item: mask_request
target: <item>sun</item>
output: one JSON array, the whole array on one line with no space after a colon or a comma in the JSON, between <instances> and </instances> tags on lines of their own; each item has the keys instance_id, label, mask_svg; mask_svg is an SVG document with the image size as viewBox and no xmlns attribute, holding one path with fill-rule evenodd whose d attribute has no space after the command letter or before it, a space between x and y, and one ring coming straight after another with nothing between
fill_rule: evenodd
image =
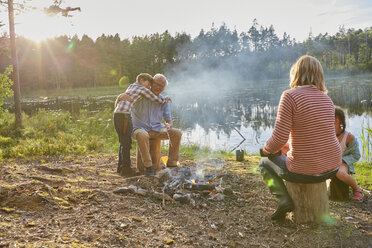
<instances>
[{"instance_id":1,"label":"sun","mask_svg":"<svg viewBox=\"0 0 372 248\"><path fill-rule=\"evenodd\" d=\"M42 11L38 10L33 10L28 12L19 14L15 18L16 28L15 26L15 31L17 35L21 35L25 37L33 40L37 42L50 38L57 36L68 34L71 32L72 26L68 18L57 16L52 17L47 15Z\"/></svg>"}]
</instances>

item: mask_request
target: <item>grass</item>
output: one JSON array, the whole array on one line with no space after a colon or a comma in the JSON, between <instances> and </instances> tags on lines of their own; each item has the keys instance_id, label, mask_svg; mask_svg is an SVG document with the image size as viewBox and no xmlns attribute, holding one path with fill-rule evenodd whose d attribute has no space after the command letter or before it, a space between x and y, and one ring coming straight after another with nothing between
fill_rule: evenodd
<instances>
[{"instance_id":1,"label":"grass","mask_svg":"<svg viewBox=\"0 0 372 248\"><path fill-rule=\"evenodd\" d=\"M102 86L94 88L95 87L79 88L56 89L44 90L25 91L22 96L24 98L38 99L46 97L50 98L54 98L59 96L68 97L83 97L98 96L117 95L124 92L128 85L123 86L125 87L113 86Z\"/></svg>"},{"instance_id":2,"label":"grass","mask_svg":"<svg viewBox=\"0 0 372 248\"><path fill-rule=\"evenodd\" d=\"M19 157L24 158L32 156L44 156L70 154L86 154L92 152L112 152L118 149L118 144L116 134L114 130L112 118L112 113L110 109L93 114L88 114L88 112L82 111L77 115L72 115L68 112L60 111L49 111L41 110L37 113L31 116L23 114L23 122L24 128L21 130L14 129L14 115L5 112L1 114L0 125L0 159L3 158Z\"/></svg>"},{"instance_id":3,"label":"grass","mask_svg":"<svg viewBox=\"0 0 372 248\"><path fill-rule=\"evenodd\" d=\"M370 161L372 156L372 140L371 142L372 136L372 129L369 125L365 126L362 123L362 131L361 135L362 145L362 156L365 160Z\"/></svg>"},{"instance_id":4,"label":"grass","mask_svg":"<svg viewBox=\"0 0 372 248\"><path fill-rule=\"evenodd\" d=\"M30 116L23 113L23 123L24 127L22 130L14 129L14 115L6 112L0 113L0 161L7 158L44 158L51 156L78 154L107 153L116 154L118 149L119 144L116 133L114 129L111 109L107 109L98 113L90 113L81 110L79 114L74 114L64 111L51 111L41 110ZM235 159L233 153L221 150L213 150L208 147L201 147L192 143L191 145L182 145L180 149L180 153L184 157L192 159L211 158L218 158L225 157L231 159ZM354 176L358 183L364 188L372 190L372 161L361 161L355 164L355 169L357 173ZM162 152L167 153L168 145L164 142L162 146ZM134 154L136 147L136 142L132 142L132 151Z\"/></svg>"},{"instance_id":5,"label":"grass","mask_svg":"<svg viewBox=\"0 0 372 248\"><path fill-rule=\"evenodd\" d=\"M353 174L353 176L357 182L359 186L360 186L365 189L370 190L372 190L372 161L358 161L358 162L354 164L356 174Z\"/></svg>"},{"instance_id":6,"label":"grass","mask_svg":"<svg viewBox=\"0 0 372 248\"><path fill-rule=\"evenodd\" d=\"M66 111L53 111L39 110L36 114L30 115L23 114L23 130L14 129L14 115L6 112L0 113L0 161L5 158L23 158L77 154L85 154L101 152L106 153L116 154L119 146L117 135L114 129L112 117L113 114L111 109L107 109L98 113L90 113L86 111L82 111L78 114L72 114ZM182 145L179 152L184 156L192 158L233 156L225 151L214 151L207 147L200 147L196 145ZM132 142L132 152L135 152L136 146L136 142ZM168 148L164 142L162 149L165 153Z\"/></svg>"}]
</instances>

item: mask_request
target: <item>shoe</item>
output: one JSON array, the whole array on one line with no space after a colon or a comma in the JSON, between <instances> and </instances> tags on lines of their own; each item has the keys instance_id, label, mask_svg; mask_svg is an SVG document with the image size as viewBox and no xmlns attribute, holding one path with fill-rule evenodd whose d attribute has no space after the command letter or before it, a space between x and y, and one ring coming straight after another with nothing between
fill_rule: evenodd
<instances>
[{"instance_id":1,"label":"shoe","mask_svg":"<svg viewBox=\"0 0 372 248\"><path fill-rule=\"evenodd\" d=\"M357 190L353 192L354 196L353 194L352 201L358 202L362 202L363 200L364 194L361 188L358 188Z\"/></svg>"},{"instance_id":2,"label":"shoe","mask_svg":"<svg viewBox=\"0 0 372 248\"><path fill-rule=\"evenodd\" d=\"M169 167L178 167L178 166L177 162L173 162L175 163L167 163L166 166Z\"/></svg>"},{"instance_id":3,"label":"shoe","mask_svg":"<svg viewBox=\"0 0 372 248\"><path fill-rule=\"evenodd\" d=\"M144 174L147 176L154 176L155 175L155 171L154 171L152 166L150 167L145 167Z\"/></svg>"},{"instance_id":4,"label":"shoe","mask_svg":"<svg viewBox=\"0 0 372 248\"><path fill-rule=\"evenodd\" d=\"M134 170L129 166L122 166L119 173L121 176L125 176L127 177L134 176L136 174Z\"/></svg>"},{"instance_id":5,"label":"shoe","mask_svg":"<svg viewBox=\"0 0 372 248\"><path fill-rule=\"evenodd\" d=\"M286 217L286 213L288 212L292 212L294 209L294 205L292 201L287 201L287 202L280 204L278 204L278 206L275 212L271 215L271 219L274 220L284 219Z\"/></svg>"}]
</instances>

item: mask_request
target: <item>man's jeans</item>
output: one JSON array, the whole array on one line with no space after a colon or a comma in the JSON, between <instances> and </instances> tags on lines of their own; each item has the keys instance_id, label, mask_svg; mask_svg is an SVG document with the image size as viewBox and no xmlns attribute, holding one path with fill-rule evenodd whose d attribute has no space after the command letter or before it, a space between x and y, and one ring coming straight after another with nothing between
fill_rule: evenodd
<instances>
[{"instance_id":1,"label":"man's jeans","mask_svg":"<svg viewBox=\"0 0 372 248\"><path fill-rule=\"evenodd\" d=\"M318 183L326 180L335 176L338 170L338 167L337 169L320 174L316 175L312 175L298 174L291 172L287 169L286 162L286 156L277 156L269 159L270 158L265 157L261 158L261 160L259 164L259 168L264 167L273 172L277 174L278 176L287 181L298 183Z\"/></svg>"},{"instance_id":2,"label":"man's jeans","mask_svg":"<svg viewBox=\"0 0 372 248\"><path fill-rule=\"evenodd\" d=\"M124 166L131 166L130 153L131 145L132 125L131 116L127 114L117 113L115 114L114 115L114 125L116 132L117 132L120 144L119 149L119 158L118 163L119 167Z\"/></svg>"},{"instance_id":3,"label":"man's jeans","mask_svg":"<svg viewBox=\"0 0 372 248\"><path fill-rule=\"evenodd\" d=\"M168 160L168 164L173 165L177 164L179 157L179 148L182 134L179 130L175 129L171 129L168 131L169 135L165 132L157 132L151 130L148 132L142 129L137 129L133 131L133 138L137 141L137 145L139 149L142 159L141 161L137 161L137 167L140 171L141 169L139 165L142 162L145 167L149 167L153 165L156 165L160 163L160 150L155 152L153 158L153 162L150 153L150 139L158 139L158 141L168 139L168 137L170 141L169 145Z\"/></svg>"}]
</instances>

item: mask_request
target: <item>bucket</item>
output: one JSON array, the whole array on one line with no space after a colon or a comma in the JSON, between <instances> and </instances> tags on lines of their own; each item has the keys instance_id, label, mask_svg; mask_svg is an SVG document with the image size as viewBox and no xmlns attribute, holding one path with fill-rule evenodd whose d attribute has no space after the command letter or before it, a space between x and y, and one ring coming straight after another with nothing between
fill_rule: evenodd
<instances>
[{"instance_id":1,"label":"bucket","mask_svg":"<svg viewBox=\"0 0 372 248\"><path fill-rule=\"evenodd\" d=\"M236 150L236 161L244 161L244 150L240 149L241 150Z\"/></svg>"}]
</instances>

